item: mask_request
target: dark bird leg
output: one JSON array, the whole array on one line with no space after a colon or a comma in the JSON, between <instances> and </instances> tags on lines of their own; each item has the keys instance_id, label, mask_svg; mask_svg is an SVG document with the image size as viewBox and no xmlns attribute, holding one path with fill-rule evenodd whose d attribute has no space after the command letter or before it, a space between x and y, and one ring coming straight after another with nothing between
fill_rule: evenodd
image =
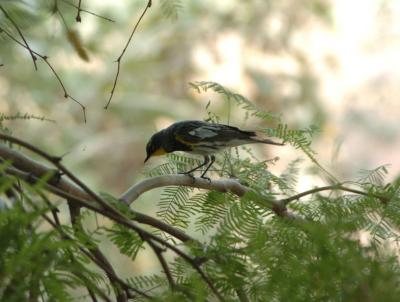
<instances>
[{"instance_id":1,"label":"dark bird leg","mask_svg":"<svg viewBox=\"0 0 400 302\"><path fill-rule=\"evenodd\" d=\"M211 179L207 177L205 177L205 175L207 172L211 167L215 161L215 157L216 156L212 155L209 157L211 160L209 164L202 174L201 175L200 177L206 179L208 179L211 183Z\"/></svg>"},{"instance_id":2,"label":"dark bird leg","mask_svg":"<svg viewBox=\"0 0 400 302\"><path fill-rule=\"evenodd\" d=\"M207 156L204 156L204 162L198 166L188 171L180 173L181 174L191 175L191 173L208 164L210 160L209 156L205 155Z\"/></svg>"}]
</instances>

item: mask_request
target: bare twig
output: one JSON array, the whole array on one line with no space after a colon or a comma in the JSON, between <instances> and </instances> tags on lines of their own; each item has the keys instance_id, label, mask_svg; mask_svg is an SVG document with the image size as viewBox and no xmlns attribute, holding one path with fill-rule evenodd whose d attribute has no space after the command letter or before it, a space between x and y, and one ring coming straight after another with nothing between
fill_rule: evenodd
<instances>
[{"instance_id":1,"label":"bare twig","mask_svg":"<svg viewBox=\"0 0 400 302\"><path fill-rule=\"evenodd\" d=\"M95 13L82 8L81 7L74 4L66 0L60 0L66 4L71 6L75 8L81 10L79 11L84 12L92 15L105 20L111 22L115 22L115 21L107 17L99 15Z\"/></svg>"},{"instance_id":2,"label":"bare twig","mask_svg":"<svg viewBox=\"0 0 400 302\"><path fill-rule=\"evenodd\" d=\"M117 65L117 72L116 72L113 84L112 90L111 90L109 99L107 103L104 108L104 109L108 109L109 106L114 94L116 87L120 71L122 58L126 51L139 24L149 8L150 8L152 4L152 0L148 0L148 2L146 6L138 20L135 25L128 40L119 57L118 57L116 61Z\"/></svg>"},{"instance_id":3,"label":"bare twig","mask_svg":"<svg viewBox=\"0 0 400 302\"><path fill-rule=\"evenodd\" d=\"M37 58L30 47L23 34L19 27L16 23L7 12L3 7L4 6L0 5L0 9L6 17L6 18L10 20L10 21L13 25L17 31L19 35L23 41L25 45L25 48L29 51L30 55L31 55L35 70L38 70L36 62Z\"/></svg>"},{"instance_id":4,"label":"bare twig","mask_svg":"<svg viewBox=\"0 0 400 302\"><path fill-rule=\"evenodd\" d=\"M52 65L48 60L48 57L37 52L29 48L18 40L10 33L4 29L5 28L0 27L0 31L4 32L9 38L21 46L29 50L35 55L41 58L46 64L48 66L59 83L63 91L64 95L65 98L69 98L70 99L76 103L81 107L83 114L84 121L86 124L86 107L69 94L65 86L58 73Z\"/></svg>"},{"instance_id":5,"label":"bare twig","mask_svg":"<svg viewBox=\"0 0 400 302\"><path fill-rule=\"evenodd\" d=\"M80 14L81 10L81 0L79 0L78 3L77 13L76 20L77 22L81 22L81 18Z\"/></svg>"},{"instance_id":6,"label":"bare twig","mask_svg":"<svg viewBox=\"0 0 400 302\"><path fill-rule=\"evenodd\" d=\"M174 290L176 287L176 285L171 272L169 268L168 264L163 255L163 253L166 250L160 247L151 240L148 241L148 243L156 255L165 274L169 283L171 290Z\"/></svg>"},{"instance_id":7,"label":"bare twig","mask_svg":"<svg viewBox=\"0 0 400 302\"><path fill-rule=\"evenodd\" d=\"M340 184L335 184L329 186L319 187L306 191L284 199L279 200L278 202L283 204L286 205L290 203L292 201L297 200L305 196L317 193L317 192L326 191L335 191L333 190L345 191L357 194L358 195L368 196L376 198L380 200L381 202L386 203L388 202L388 198L385 196L369 192L366 192L359 190L346 187Z\"/></svg>"}]
</instances>

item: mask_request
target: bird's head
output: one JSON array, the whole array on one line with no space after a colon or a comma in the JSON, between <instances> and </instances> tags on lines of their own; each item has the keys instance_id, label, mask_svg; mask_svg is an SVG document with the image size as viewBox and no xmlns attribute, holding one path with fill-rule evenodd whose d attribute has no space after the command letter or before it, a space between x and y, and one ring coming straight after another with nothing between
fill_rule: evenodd
<instances>
[{"instance_id":1,"label":"bird's head","mask_svg":"<svg viewBox=\"0 0 400 302\"><path fill-rule=\"evenodd\" d=\"M146 149L146 154L147 152L146 158L144 162L146 162L150 157L162 155L168 152L163 148L163 131L161 131L156 133L152 136L147 144Z\"/></svg>"}]
</instances>

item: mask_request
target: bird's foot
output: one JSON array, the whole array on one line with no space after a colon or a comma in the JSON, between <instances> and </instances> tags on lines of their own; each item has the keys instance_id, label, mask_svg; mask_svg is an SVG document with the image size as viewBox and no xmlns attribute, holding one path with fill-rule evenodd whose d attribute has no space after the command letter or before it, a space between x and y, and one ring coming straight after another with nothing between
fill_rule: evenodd
<instances>
[{"instance_id":1,"label":"bird's foot","mask_svg":"<svg viewBox=\"0 0 400 302\"><path fill-rule=\"evenodd\" d=\"M177 174L189 176L192 180L193 183L195 183L195 179L196 179L194 175L193 176L192 172L188 171L190 172L180 172Z\"/></svg>"},{"instance_id":2,"label":"bird's foot","mask_svg":"<svg viewBox=\"0 0 400 302\"><path fill-rule=\"evenodd\" d=\"M210 178L203 175L202 175L199 177L206 180L210 183L211 183L211 179Z\"/></svg>"}]
</instances>

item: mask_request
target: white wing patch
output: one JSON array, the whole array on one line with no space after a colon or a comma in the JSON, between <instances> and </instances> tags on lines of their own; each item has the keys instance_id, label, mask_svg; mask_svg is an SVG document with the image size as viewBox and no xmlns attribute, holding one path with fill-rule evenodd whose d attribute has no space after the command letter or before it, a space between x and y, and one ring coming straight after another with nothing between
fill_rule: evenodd
<instances>
[{"instance_id":1,"label":"white wing patch","mask_svg":"<svg viewBox=\"0 0 400 302\"><path fill-rule=\"evenodd\" d=\"M190 135L199 137L200 138L208 138L213 137L219 134L211 129L214 129L210 127L199 127L189 132Z\"/></svg>"}]
</instances>

